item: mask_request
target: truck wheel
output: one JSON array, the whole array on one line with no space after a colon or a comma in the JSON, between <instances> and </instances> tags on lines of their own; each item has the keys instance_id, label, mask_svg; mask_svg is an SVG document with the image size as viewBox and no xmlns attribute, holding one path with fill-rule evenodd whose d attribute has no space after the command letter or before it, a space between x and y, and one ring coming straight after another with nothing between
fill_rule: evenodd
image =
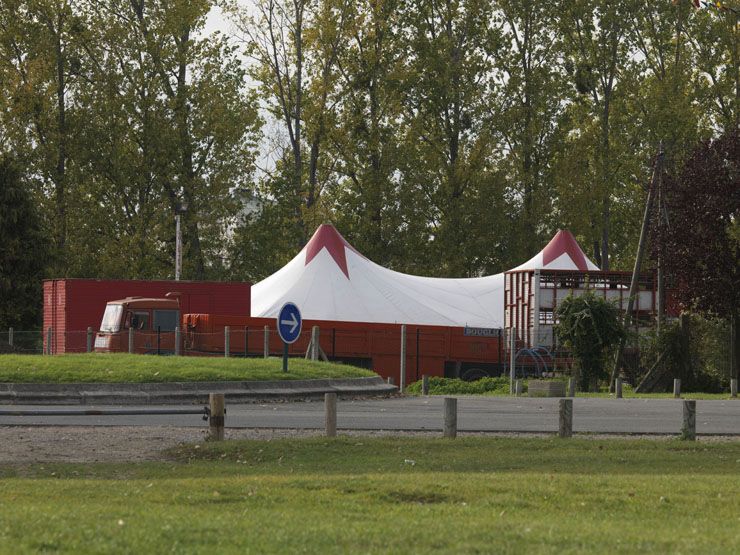
<instances>
[{"instance_id":1,"label":"truck wheel","mask_svg":"<svg viewBox=\"0 0 740 555\"><path fill-rule=\"evenodd\" d=\"M474 381L485 377L489 377L489 373L482 369L476 368L472 368L463 372L461 379L464 381Z\"/></svg>"}]
</instances>

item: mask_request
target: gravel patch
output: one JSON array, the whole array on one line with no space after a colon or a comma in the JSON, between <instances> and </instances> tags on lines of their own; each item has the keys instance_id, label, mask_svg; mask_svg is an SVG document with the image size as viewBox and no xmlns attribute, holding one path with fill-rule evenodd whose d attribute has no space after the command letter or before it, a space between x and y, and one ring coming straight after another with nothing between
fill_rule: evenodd
<instances>
[{"instance_id":1,"label":"gravel patch","mask_svg":"<svg viewBox=\"0 0 740 555\"><path fill-rule=\"evenodd\" d=\"M56 462L76 463L165 461L163 451L182 443L198 443L207 440L208 428L154 426L0 426L0 464ZM226 439L244 439L265 440L319 436L323 434L322 430L272 429L227 429L225 431ZM417 437L440 438L441 432L379 431L340 431L339 435L355 437ZM577 438L594 439L649 439L663 441L673 439L677 436L577 434ZM500 433L458 433L459 437L473 436L504 437L551 438L554 434L514 433ZM740 441L740 436L698 436L699 442Z\"/></svg>"}]
</instances>

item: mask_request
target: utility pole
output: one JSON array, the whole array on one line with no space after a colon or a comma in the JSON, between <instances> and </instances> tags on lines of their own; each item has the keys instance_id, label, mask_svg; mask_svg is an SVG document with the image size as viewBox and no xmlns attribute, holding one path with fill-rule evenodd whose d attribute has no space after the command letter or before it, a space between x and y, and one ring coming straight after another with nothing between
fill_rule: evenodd
<instances>
[{"instance_id":1,"label":"utility pole","mask_svg":"<svg viewBox=\"0 0 740 555\"><path fill-rule=\"evenodd\" d=\"M176 237L175 268L175 280L179 281L181 276L182 260L182 244L181 221L181 217L187 210L187 204L177 202L175 209Z\"/></svg>"},{"instance_id":2,"label":"utility pole","mask_svg":"<svg viewBox=\"0 0 740 555\"><path fill-rule=\"evenodd\" d=\"M634 303L634 299L638 292L639 276L644 251L648 240L649 230L649 224L653 201L653 197L661 177L664 158L664 151L662 141L659 147L659 151L655 163L651 180L649 187L635 262L632 275L627 308L624 317L624 325L625 329L629 328L631 320ZM623 351L625 343L625 339L623 336L618 346L610 379L609 390L614 392L614 384L619 371Z\"/></svg>"},{"instance_id":3,"label":"utility pole","mask_svg":"<svg viewBox=\"0 0 740 555\"><path fill-rule=\"evenodd\" d=\"M180 281L181 269L181 217L179 213L176 213L175 217L176 225L176 242L175 265L175 280Z\"/></svg>"}]
</instances>

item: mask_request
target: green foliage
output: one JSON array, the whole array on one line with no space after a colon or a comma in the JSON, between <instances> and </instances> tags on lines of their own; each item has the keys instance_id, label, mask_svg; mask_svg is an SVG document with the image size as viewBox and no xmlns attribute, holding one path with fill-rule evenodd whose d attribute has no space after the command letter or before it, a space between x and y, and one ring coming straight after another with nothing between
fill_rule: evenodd
<instances>
[{"instance_id":1,"label":"green foliage","mask_svg":"<svg viewBox=\"0 0 740 555\"><path fill-rule=\"evenodd\" d=\"M504 377L490 378L483 378L473 381L466 381L459 379L436 377L429 377L429 392L434 395L453 394L471 395L478 394L508 394L510 386L509 379ZM422 382L419 381L409 384L406 391L411 394L421 394L422 390ZM527 389L525 381L524 388L525 393Z\"/></svg>"},{"instance_id":2,"label":"green foliage","mask_svg":"<svg viewBox=\"0 0 740 555\"><path fill-rule=\"evenodd\" d=\"M718 318L705 317L699 314L685 314L681 317L686 321L686 329L682 330L679 320L664 324L660 335L653 333L641 338L641 356L644 367L651 367L662 354L661 366L667 369L669 376L681 379L683 391L694 391L718 393L729 387L730 367L730 326L728 321Z\"/></svg>"},{"instance_id":3,"label":"green foliage","mask_svg":"<svg viewBox=\"0 0 740 555\"><path fill-rule=\"evenodd\" d=\"M18 169L10 158L0 155L0 329L7 330L8 326L17 329L34 329L40 325L40 315L41 281L48 263L49 246L47 237L41 228L37 207L30 196L26 182L22 178Z\"/></svg>"},{"instance_id":4,"label":"green foliage","mask_svg":"<svg viewBox=\"0 0 740 555\"><path fill-rule=\"evenodd\" d=\"M606 377L605 363L607 356L613 347L617 345L625 334L618 310L614 304L588 290L580 296L570 295L558 305L556 332L560 341L571 350L578 361L580 369L581 390L587 391L596 386L600 380Z\"/></svg>"},{"instance_id":5,"label":"green foliage","mask_svg":"<svg viewBox=\"0 0 740 555\"><path fill-rule=\"evenodd\" d=\"M281 380L375 376L373 372L342 364L318 362L297 358L290 361L288 374L282 371L282 362L280 358L259 359L255 358L239 359L234 358L186 357L116 354L92 354L52 356L36 355L0 355L0 382L33 383L56 383L101 382L106 383L129 382L139 383L154 382L203 381Z\"/></svg>"},{"instance_id":6,"label":"green foliage","mask_svg":"<svg viewBox=\"0 0 740 555\"><path fill-rule=\"evenodd\" d=\"M0 5L0 152L12 152L26 172L43 227L54 240L54 276L165 278L173 276L174 208L184 201L184 278L260 279L294 255L318 224L332 221L357 248L375 262L403 271L438 276L474 276L502 271L530 258L558 228L569 227L602 267L630 268L654 152L662 141L670 169L680 168L691 143L738 127L737 17L729 10L692 8L689 2L464 0L446 1L257 0L248 8L235 1L189 0L138 2L111 0L103 10L97 1L7 0ZM238 34L205 34L206 19L218 5L236 23Z\"/></svg>"}]
</instances>

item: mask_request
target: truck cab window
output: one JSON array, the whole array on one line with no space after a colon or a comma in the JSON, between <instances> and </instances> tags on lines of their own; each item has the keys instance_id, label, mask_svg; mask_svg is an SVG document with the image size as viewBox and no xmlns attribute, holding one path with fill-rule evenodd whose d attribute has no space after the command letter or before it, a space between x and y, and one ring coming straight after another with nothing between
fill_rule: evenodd
<instances>
[{"instance_id":1,"label":"truck cab window","mask_svg":"<svg viewBox=\"0 0 740 555\"><path fill-rule=\"evenodd\" d=\"M177 328L179 317L179 311L175 310L154 310L154 330L158 329L163 332L172 332Z\"/></svg>"},{"instance_id":2,"label":"truck cab window","mask_svg":"<svg viewBox=\"0 0 740 555\"><path fill-rule=\"evenodd\" d=\"M110 333L118 332L121 325L121 318L123 314L123 306L119 304L110 304L106 306L100 328L100 331Z\"/></svg>"},{"instance_id":3,"label":"truck cab window","mask_svg":"<svg viewBox=\"0 0 740 555\"><path fill-rule=\"evenodd\" d=\"M131 319L131 327L137 330L149 330L149 313L141 311L139 312L134 312Z\"/></svg>"}]
</instances>

